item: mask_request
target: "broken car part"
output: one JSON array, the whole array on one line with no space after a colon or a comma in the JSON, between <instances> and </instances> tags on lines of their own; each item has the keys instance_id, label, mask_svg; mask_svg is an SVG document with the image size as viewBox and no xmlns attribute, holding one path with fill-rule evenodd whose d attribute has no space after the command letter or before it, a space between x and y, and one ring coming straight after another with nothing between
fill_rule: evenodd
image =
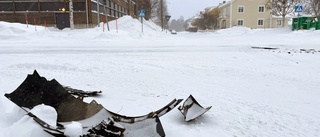
<instances>
[{"instance_id":1,"label":"broken car part","mask_svg":"<svg viewBox=\"0 0 320 137\"><path fill-rule=\"evenodd\" d=\"M190 95L183 104L183 105L178 107L178 109L182 114L184 117L185 121L191 121L195 119L200 116L206 112L211 109L212 106L205 108L200 105L195 99L192 95Z\"/></svg>"},{"instance_id":2,"label":"broken car part","mask_svg":"<svg viewBox=\"0 0 320 137\"><path fill-rule=\"evenodd\" d=\"M100 135L105 134L109 134L115 136L128 136L132 137L141 135L146 136L165 136L164 130L159 118L170 111L180 103L183 99L175 99L169 103L169 104L158 110L142 116L131 117L118 114L105 109L102 105L93 100L91 103L82 102L83 94L81 90L75 90L71 88L66 88L64 87L54 79L49 81L45 78L40 76L36 70L35 70L33 74L29 75L19 87L10 94L5 94L6 97L27 112L37 105L42 104L49 105L56 109L58 115L57 122L58 128L55 129L44 125L47 125L40 119L35 116L32 116L36 122L43 126L45 131L55 136L64 136L64 130L63 126L69 124L72 120L82 124L84 135L94 136L94 134ZM72 94L71 90L76 91L78 95L78 98L73 95Z\"/></svg>"}]
</instances>

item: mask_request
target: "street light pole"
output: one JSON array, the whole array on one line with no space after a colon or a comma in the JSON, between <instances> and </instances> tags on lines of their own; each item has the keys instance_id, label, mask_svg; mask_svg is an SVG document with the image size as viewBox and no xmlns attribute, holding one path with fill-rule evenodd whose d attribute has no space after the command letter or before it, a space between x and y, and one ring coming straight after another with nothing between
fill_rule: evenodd
<instances>
[{"instance_id":1,"label":"street light pole","mask_svg":"<svg viewBox=\"0 0 320 137\"><path fill-rule=\"evenodd\" d=\"M161 16L160 14L161 18L161 24L162 32L164 30L163 25L163 0L161 0L160 5L161 3L160 7L161 5Z\"/></svg>"},{"instance_id":2,"label":"street light pole","mask_svg":"<svg viewBox=\"0 0 320 137\"><path fill-rule=\"evenodd\" d=\"M88 18L88 0L85 0L86 4L86 28L88 28L88 23L89 25L88 21L89 23Z\"/></svg>"},{"instance_id":3,"label":"street light pole","mask_svg":"<svg viewBox=\"0 0 320 137\"><path fill-rule=\"evenodd\" d=\"M70 0L69 3L69 7L70 13L69 11L70 17L70 27L72 31L74 28L74 17L73 12L74 12L73 8L73 4L72 0Z\"/></svg>"},{"instance_id":4,"label":"street light pole","mask_svg":"<svg viewBox=\"0 0 320 137\"><path fill-rule=\"evenodd\" d=\"M99 11L100 4L99 6L100 1L99 3L100 0L97 0L97 15L98 27L100 27L100 9Z\"/></svg>"}]
</instances>

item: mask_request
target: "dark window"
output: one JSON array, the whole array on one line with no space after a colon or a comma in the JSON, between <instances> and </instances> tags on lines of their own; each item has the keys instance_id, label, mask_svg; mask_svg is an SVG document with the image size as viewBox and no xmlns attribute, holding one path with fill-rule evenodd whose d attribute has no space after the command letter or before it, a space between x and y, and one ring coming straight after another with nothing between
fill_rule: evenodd
<instances>
[{"instance_id":1,"label":"dark window","mask_svg":"<svg viewBox=\"0 0 320 137\"><path fill-rule=\"evenodd\" d=\"M61 11L62 8L65 8L66 10L66 12L69 8L69 7L66 3L62 2L41 2L40 5L40 10L43 11Z\"/></svg>"},{"instance_id":2,"label":"dark window","mask_svg":"<svg viewBox=\"0 0 320 137\"><path fill-rule=\"evenodd\" d=\"M38 11L38 3L36 2L17 2L16 4L15 2L16 11Z\"/></svg>"},{"instance_id":3,"label":"dark window","mask_svg":"<svg viewBox=\"0 0 320 137\"><path fill-rule=\"evenodd\" d=\"M262 26L264 21L260 19L258 21L258 25L261 26Z\"/></svg>"},{"instance_id":4,"label":"dark window","mask_svg":"<svg viewBox=\"0 0 320 137\"><path fill-rule=\"evenodd\" d=\"M75 2L73 3L74 9L74 11L85 11L86 9L85 3L81 2Z\"/></svg>"},{"instance_id":5,"label":"dark window","mask_svg":"<svg viewBox=\"0 0 320 137\"><path fill-rule=\"evenodd\" d=\"M264 12L264 6L259 6L259 12Z\"/></svg>"},{"instance_id":6,"label":"dark window","mask_svg":"<svg viewBox=\"0 0 320 137\"><path fill-rule=\"evenodd\" d=\"M276 24L279 26L283 25L282 24L282 20L276 20Z\"/></svg>"},{"instance_id":7,"label":"dark window","mask_svg":"<svg viewBox=\"0 0 320 137\"><path fill-rule=\"evenodd\" d=\"M13 3L0 3L0 12L3 11L13 11L14 10L13 7Z\"/></svg>"},{"instance_id":8,"label":"dark window","mask_svg":"<svg viewBox=\"0 0 320 137\"><path fill-rule=\"evenodd\" d=\"M15 2L38 2L38 0L15 0Z\"/></svg>"},{"instance_id":9,"label":"dark window","mask_svg":"<svg viewBox=\"0 0 320 137\"><path fill-rule=\"evenodd\" d=\"M100 3L104 5L106 5L106 0L100 0Z\"/></svg>"},{"instance_id":10,"label":"dark window","mask_svg":"<svg viewBox=\"0 0 320 137\"><path fill-rule=\"evenodd\" d=\"M237 22L238 26L243 26L244 22L243 20L238 20L238 24Z\"/></svg>"},{"instance_id":11,"label":"dark window","mask_svg":"<svg viewBox=\"0 0 320 137\"><path fill-rule=\"evenodd\" d=\"M240 6L239 8L238 6L238 11L239 13L243 13L244 11L244 7Z\"/></svg>"},{"instance_id":12,"label":"dark window","mask_svg":"<svg viewBox=\"0 0 320 137\"><path fill-rule=\"evenodd\" d=\"M99 9L100 13L104 13L104 6L103 5L99 5Z\"/></svg>"},{"instance_id":13,"label":"dark window","mask_svg":"<svg viewBox=\"0 0 320 137\"><path fill-rule=\"evenodd\" d=\"M97 4L92 2L91 5L91 10L96 11L97 11Z\"/></svg>"},{"instance_id":14,"label":"dark window","mask_svg":"<svg viewBox=\"0 0 320 137\"><path fill-rule=\"evenodd\" d=\"M110 1L108 0L106 2L106 7L109 7L110 5Z\"/></svg>"}]
</instances>

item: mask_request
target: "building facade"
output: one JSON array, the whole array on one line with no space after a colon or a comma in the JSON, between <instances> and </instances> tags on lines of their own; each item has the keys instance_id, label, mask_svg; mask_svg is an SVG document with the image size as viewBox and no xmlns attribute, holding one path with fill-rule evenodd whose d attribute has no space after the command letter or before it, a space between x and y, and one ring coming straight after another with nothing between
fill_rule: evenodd
<instances>
[{"instance_id":1,"label":"building facade","mask_svg":"<svg viewBox=\"0 0 320 137\"><path fill-rule=\"evenodd\" d=\"M225 1L217 6L220 10L219 24L219 28L229 28L235 26L242 26L250 28L277 28L282 27L283 23L284 23L284 27L288 25L288 18L286 18L286 22L282 22L282 18L280 17L275 16L271 15L271 11L265 7L267 0L232 0L228 2Z\"/></svg>"},{"instance_id":2,"label":"building facade","mask_svg":"<svg viewBox=\"0 0 320 137\"><path fill-rule=\"evenodd\" d=\"M0 0L0 21L13 22L33 24L40 25L53 26L62 29L70 26L70 22L76 28L81 28L92 27L96 26L100 22L104 22L116 19L121 17L125 15L129 15L133 17L137 17L137 10L135 0Z\"/></svg>"}]
</instances>

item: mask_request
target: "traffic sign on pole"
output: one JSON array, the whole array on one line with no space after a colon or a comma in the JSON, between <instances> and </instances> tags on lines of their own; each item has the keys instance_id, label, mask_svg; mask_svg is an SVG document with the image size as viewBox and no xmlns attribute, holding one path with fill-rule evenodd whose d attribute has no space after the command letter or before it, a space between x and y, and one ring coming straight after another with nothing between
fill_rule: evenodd
<instances>
[{"instance_id":1,"label":"traffic sign on pole","mask_svg":"<svg viewBox=\"0 0 320 137\"><path fill-rule=\"evenodd\" d=\"M295 6L295 12L302 12L303 10L303 6L299 5L301 6Z\"/></svg>"},{"instance_id":2,"label":"traffic sign on pole","mask_svg":"<svg viewBox=\"0 0 320 137\"><path fill-rule=\"evenodd\" d=\"M166 15L165 17L167 22L170 20L171 16L170 15Z\"/></svg>"},{"instance_id":3,"label":"traffic sign on pole","mask_svg":"<svg viewBox=\"0 0 320 137\"><path fill-rule=\"evenodd\" d=\"M145 17L145 10L139 10L139 17Z\"/></svg>"}]
</instances>

